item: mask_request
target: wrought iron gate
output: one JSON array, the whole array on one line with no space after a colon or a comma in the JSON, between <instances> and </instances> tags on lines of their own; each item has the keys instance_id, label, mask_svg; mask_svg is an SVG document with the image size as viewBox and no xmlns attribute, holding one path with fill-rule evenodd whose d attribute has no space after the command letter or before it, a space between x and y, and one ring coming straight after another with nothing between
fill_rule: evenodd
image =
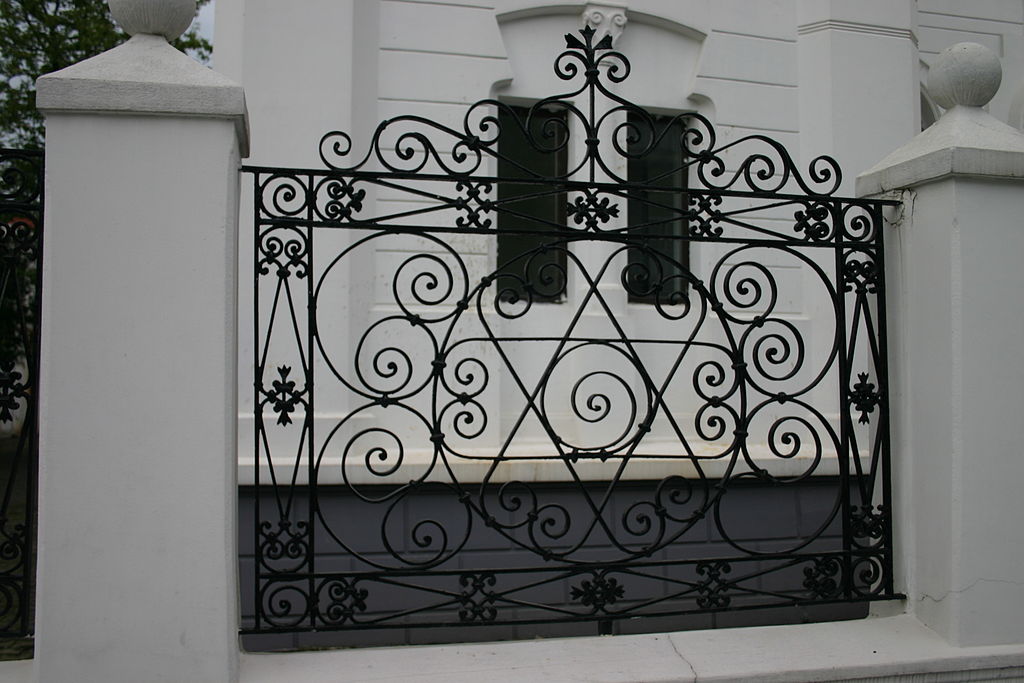
<instances>
[{"instance_id":1,"label":"wrought iron gate","mask_svg":"<svg viewBox=\"0 0 1024 683\"><path fill-rule=\"evenodd\" d=\"M378 125L365 158L346 166L352 140L331 132L320 141L324 169L250 168L255 195L255 518L251 533L254 613L245 622L246 633L595 621L605 630L618 618L893 598L881 202L836 197L842 175L834 159L818 157L803 174L781 144L759 134L721 144L712 124L697 112L659 118L613 92L631 73L628 60L587 28L555 59L555 73L572 87L521 110L493 99L469 106L460 125L401 115ZM832 493L829 505L784 519L773 500L744 497L752 484L778 495L823 481ZM560 156L565 161L539 168L523 160ZM642 165L655 152L679 163Z\"/></svg>"},{"instance_id":2,"label":"wrought iron gate","mask_svg":"<svg viewBox=\"0 0 1024 683\"><path fill-rule=\"evenodd\" d=\"M0 488L0 633L0 637L24 636L31 632L35 482L37 455L36 424L38 360L39 288L42 247L43 156L41 152L3 149L0 153Z\"/></svg>"}]
</instances>

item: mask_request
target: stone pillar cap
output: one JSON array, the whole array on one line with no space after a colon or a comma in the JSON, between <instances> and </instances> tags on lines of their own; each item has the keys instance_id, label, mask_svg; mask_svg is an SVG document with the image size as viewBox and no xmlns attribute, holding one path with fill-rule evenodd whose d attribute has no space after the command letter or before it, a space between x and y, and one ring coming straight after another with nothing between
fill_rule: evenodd
<instances>
[{"instance_id":1,"label":"stone pillar cap","mask_svg":"<svg viewBox=\"0 0 1024 683\"><path fill-rule=\"evenodd\" d=\"M981 176L1024 179L1024 134L993 117L982 108L995 96L1001 82L1002 72L998 57L987 48L975 43L959 43L943 51L936 59L929 73L929 89L935 101L947 110L937 122L857 178L856 191L858 196L874 195L887 191L912 187L953 175Z\"/></svg>"},{"instance_id":2,"label":"stone pillar cap","mask_svg":"<svg viewBox=\"0 0 1024 683\"><path fill-rule=\"evenodd\" d=\"M197 0L107 0L113 18L124 31L132 36L139 34L150 34L163 36L167 41L172 41L180 37L191 25L197 10Z\"/></svg>"},{"instance_id":3,"label":"stone pillar cap","mask_svg":"<svg viewBox=\"0 0 1024 683\"><path fill-rule=\"evenodd\" d=\"M249 137L247 113L243 88L224 76L200 64L167 43L183 34L193 22L197 7L197 0L107 0L113 17L131 37L128 41L112 49L59 71L43 75L37 80L36 107L46 114L67 113L138 114L232 119L235 125L242 157L248 156Z\"/></svg>"}]
</instances>

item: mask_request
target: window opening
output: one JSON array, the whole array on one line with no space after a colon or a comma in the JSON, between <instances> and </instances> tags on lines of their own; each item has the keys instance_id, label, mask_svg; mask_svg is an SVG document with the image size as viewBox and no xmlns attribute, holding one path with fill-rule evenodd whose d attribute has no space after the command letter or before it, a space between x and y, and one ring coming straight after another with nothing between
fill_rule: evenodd
<instances>
[{"instance_id":1,"label":"window opening","mask_svg":"<svg viewBox=\"0 0 1024 683\"><path fill-rule=\"evenodd\" d=\"M501 178L529 180L533 182L500 182L497 188L497 252L498 274L513 275L501 288L504 297L524 297L529 287L534 302L555 303L565 300L565 278L551 278L551 270L566 273L566 244L557 242L556 232L564 229L566 221L566 196L564 191L553 191L550 183L542 180L564 175L567 168L567 128L565 112L514 106L499 108L498 118L501 130L497 174Z\"/></svg>"},{"instance_id":2,"label":"window opening","mask_svg":"<svg viewBox=\"0 0 1024 683\"><path fill-rule=\"evenodd\" d=\"M687 280L683 275L689 266L689 241L681 238L686 236L687 172L685 165L684 128L682 120L673 116L654 116L655 145L648 152L647 147L652 142L650 136L640 135L629 144L628 179L630 183L642 183L644 188L630 190L627 205L629 231L632 236L640 238L642 247L629 248L629 280L627 284L628 300L632 303L654 303L659 295L663 301L671 300L675 294L686 294ZM649 126L636 114L630 114L629 119L635 130L643 131Z\"/></svg>"}]
</instances>

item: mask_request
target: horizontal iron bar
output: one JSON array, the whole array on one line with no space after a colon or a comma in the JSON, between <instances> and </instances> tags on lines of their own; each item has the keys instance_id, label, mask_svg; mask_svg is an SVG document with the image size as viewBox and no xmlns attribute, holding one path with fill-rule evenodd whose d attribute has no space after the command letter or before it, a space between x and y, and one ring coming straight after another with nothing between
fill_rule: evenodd
<instances>
[{"instance_id":1,"label":"horizontal iron bar","mask_svg":"<svg viewBox=\"0 0 1024 683\"><path fill-rule=\"evenodd\" d=\"M731 606L727 608L700 608L680 610L642 611L633 612L611 613L599 611L589 615L573 615L562 617L516 619L496 619L492 621L459 621L455 620L414 622L352 622L345 624L333 624L319 623L315 626L301 625L289 627L243 628L239 631L241 635L279 634L311 632L341 632L374 629L408 629L450 627L477 627L481 628L517 625L529 625L551 623L585 623L597 621L679 616L731 612L738 612L781 607L805 607L829 605L871 603L906 599L906 595L901 593L859 596L845 599L775 601L754 604Z\"/></svg>"},{"instance_id":2,"label":"horizontal iron bar","mask_svg":"<svg viewBox=\"0 0 1024 683\"><path fill-rule=\"evenodd\" d=\"M486 235L537 235L565 241L611 241L627 243L635 243L657 239L670 239L695 242L747 244L751 245L826 248L848 248L866 251L874 249L877 236L868 241L829 240L815 241L781 235L776 239L712 236L697 236L673 234L648 234L638 235L634 233L579 230L533 230L431 226L423 225L392 225L367 222L333 222L295 218L259 218L256 225L260 227L294 227L341 230L378 230L382 232L406 234L410 235L444 233Z\"/></svg>"},{"instance_id":3,"label":"horizontal iron bar","mask_svg":"<svg viewBox=\"0 0 1024 683\"><path fill-rule=\"evenodd\" d=\"M428 174L382 171L360 171L342 172L319 169L287 168L259 166L243 166L241 171L255 175L265 174L278 177L305 176L318 179L363 180L371 182L375 180L417 180L433 182L444 182L456 184L462 182L519 185L533 185L562 188L566 191L600 190L607 191L636 190L666 193L678 192L684 194L792 200L801 204L809 201L824 204L847 204L866 207L877 206L897 206L902 204L900 200L871 199L825 195L778 193L754 191L728 190L700 187L671 187L625 182L594 182L559 179L503 177L499 176Z\"/></svg>"},{"instance_id":4,"label":"horizontal iron bar","mask_svg":"<svg viewBox=\"0 0 1024 683\"><path fill-rule=\"evenodd\" d=\"M34 200L24 201L11 201L3 200L0 204L0 215L15 213L23 211L31 211L38 212L42 207L42 192L35 194L36 198ZM26 216L15 215L14 218L26 218Z\"/></svg>"},{"instance_id":5,"label":"horizontal iron bar","mask_svg":"<svg viewBox=\"0 0 1024 683\"><path fill-rule=\"evenodd\" d=\"M806 553L760 554L743 557L714 557L683 560L645 561L633 561L606 563L595 562L576 564L563 564L556 566L545 566L502 568L471 568L437 570L420 568L388 570L338 572L258 572L259 578L292 581L312 579L363 578L410 576L415 577L440 576L458 576L466 574L477 574L492 573L497 575L554 572L578 574L594 571L611 571L721 563L739 564L772 560L781 561L804 561L832 557L838 559L880 558L884 556L884 549L852 549L848 552L842 550Z\"/></svg>"}]
</instances>

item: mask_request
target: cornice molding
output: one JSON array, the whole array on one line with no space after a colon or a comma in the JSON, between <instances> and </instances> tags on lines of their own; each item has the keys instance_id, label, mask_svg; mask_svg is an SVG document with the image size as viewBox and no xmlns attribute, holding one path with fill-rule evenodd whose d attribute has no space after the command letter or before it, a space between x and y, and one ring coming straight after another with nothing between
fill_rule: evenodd
<instances>
[{"instance_id":1,"label":"cornice molding","mask_svg":"<svg viewBox=\"0 0 1024 683\"><path fill-rule=\"evenodd\" d=\"M798 35L808 35L828 30L832 30L900 38L909 40L917 47L918 41L913 31L907 29L832 19L827 19L798 26L797 31Z\"/></svg>"}]
</instances>

